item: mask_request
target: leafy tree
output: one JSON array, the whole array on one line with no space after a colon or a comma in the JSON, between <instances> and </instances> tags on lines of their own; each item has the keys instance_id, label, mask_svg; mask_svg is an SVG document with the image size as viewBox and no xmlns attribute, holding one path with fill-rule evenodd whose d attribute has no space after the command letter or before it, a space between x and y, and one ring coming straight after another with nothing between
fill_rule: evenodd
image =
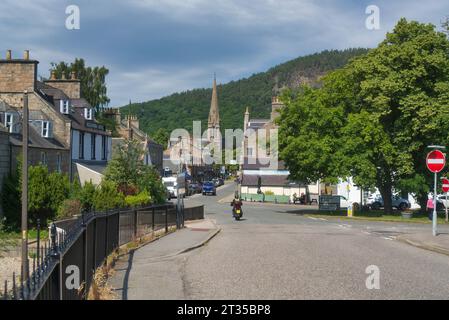
<instances>
[{"instance_id":1,"label":"leafy tree","mask_svg":"<svg viewBox=\"0 0 449 320\"><path fill-rule=\"evenodd\" d=\"M51 69L55 71L58 78L62 78L63 73L67 79L70 79L71 73L73 70L81 81L81 91L82 95L97 111L108 104L110 100L107 96L106 77L110 71L103 66L101 67L96 66L94 67L87 67L83 58L76 58L74 62L70 63L65 62L51 63Z\"/></svg>"},{"instance_id":2,"label":"leafy tree","mask_svg":"<svg viewBox=\"0 0 449 320\"><path fill-rule=\"evenodd\" d=\"M290 99L284 96L287 106L281 117L281 154L295 177L310 179L327 177L332 178L353 176L356 183L362 186L376 186L383 196L386 212L391 212L391 199L392 189L399 191L416 192L423 208L432 179L425 166L426 145L438 143L445 145L449 139L449 54L449 42L445 34L436 31L435 26L401 19L394 29L378 47L351 61L347 66L324 77L322 89L307 89ZM301 154L295 156L294 150Z\"/></svg>"},{"instance_id":3,"label":"leafy tree","mask_svg":"<svg viewBox=\"0 0 449 320\"><path fill-rule=\"evenodd\" d=\"M121 193L117 192L117 186L113 181L103 180L99 186L96 189L93 202L95 210L100 211L104 211L119 208L125 206L125 196Z\"/></svg>"},{"instance_id":4,"label":"leafy tree","mask_svg":"<svg viewBox=\"0 0 449 320\"><path fill-rule=\"evenodd\" d=\"M156 170L153 168L144 164L143 159L144 152L140 143L135 140L126 140L123 144L119 145L115 150L113 158L109 163L105 171L105 180L114 182L118 186L118 190L122 191L125 195L134 195L139 192L148 191L152 199L157 203L161 203L165 201L165 190L160 177ZM129 192L131 190L134 192Z\"/></svg>"},{"instance_id":5,"label":"leafy tree","mask_svg":"<svg viewBox=\"0 0 449 320\"><path fill-rule=\"evenodd\" d=\"M159 144L160 144L166 148L170 137L169 136L169 132L164 128L159 128L155 133L152 138L153 138L153 140Z\"/></svg>"}]
</instances>

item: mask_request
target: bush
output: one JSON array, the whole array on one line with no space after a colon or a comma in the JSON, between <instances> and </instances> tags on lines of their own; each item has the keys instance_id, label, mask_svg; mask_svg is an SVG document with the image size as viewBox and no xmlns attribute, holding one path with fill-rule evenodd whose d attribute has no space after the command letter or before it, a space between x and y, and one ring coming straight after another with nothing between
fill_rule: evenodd
<instances>
[{"instance_id":1,"label":"bush","mask_svg":"<svg viewBox=\"0 0 449 320\"><path fill-rule=\"evenodd\" d=\"M93 202L95 210L100 211L104 211L117 208L123 207L125 204L125 198L123 194L117 190L117 185L111 181L103 180L101 184L96 189Z\"/></svg>"},{"instance_id":2,"label":"bush","mask_svg":"<svg viewBox=\"0 0 449 320\"><path fill-rule=\"evenodd\" d=\"M151 197L148 191L144 190L146 191L141 192L137 195L132 195L126 196L125 201L127 206L131 207L135 207L147 205L151 203Z\"/></svg>"},{"instance_id":3,"label":"bush","mask_svg":"<svg viewBox=\"0 0 449 320\"><path fill-rule=\"evenodd\" d=\"M81 208L83 212L90 212L93 210L94 206L94 200L96 192L96 188L94 184L90 182L86 182L83 187L82 187L78 190L77 194L74 194L74 198L72 199L77 199L79 200L81 204Z\"/></svg>"},{"instance_id":4,"label":"bush","mask_svg":"<svg viewBox=\"0 0 449 320\"><path fill-rule=\"evenodd\" d=\"M149 193L154 203L159 204L165 203L166 197L166 189L162 182L162 179L154 168L146 166L141 175L138 184L139 190L148 190Z\"/></svg>"},{"instance_id":5,"label":"bush","mask_svg":"<svg viewBox=\"0 0 449 320\"><path fill-rule=\"evenodd\" d=\"M21 217L21 195L19 183L19 179L17 174L11 174L5 178L3 183L2 190L1 199L4 216L2 225L2 229L6 231L16 231L20 229Z\"/></svg>"},{"instance_id":6,"label":"bush","mask_svg":"<svg viewBox=\"0 0 449 320\"><path fill-rule=\"evenodd\" d=\"M82 212L82 207L81 202L77 199L67 199L63 201L58 210L57 217L58 219L69 218L79 214Z\"/></svg>"},{"instance_id":7,"label":"bush","mask_svg":"<svg viewBox=\"0 0 449 320\"><path fill-rule=\"evenodd\" d=\"M264 194L270 196L275 195L273 191L269 190L268 190L264 192Z\"/></svg>"}]
</instances>

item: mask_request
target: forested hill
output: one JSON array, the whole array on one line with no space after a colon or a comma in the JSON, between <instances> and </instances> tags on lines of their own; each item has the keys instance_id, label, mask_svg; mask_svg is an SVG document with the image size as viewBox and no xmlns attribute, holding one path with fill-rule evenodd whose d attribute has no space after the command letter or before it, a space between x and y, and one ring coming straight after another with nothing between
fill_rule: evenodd
<instances>
[{"instance_id":1,"label":"forested hill","mask_svg":"<svg viewBox=\"0 0 449 320\"><path fill-rule=\"evenodd\" d=\"M342 67L352 58L366 53L368 49L349 49L342 51L332 50L301 57L276 66L265 72L255 74L250 77L218 86L219 105L222 129L233 128L243 128L243 118L246 107L250 108L251 118L268 118L271 111L271 97L275 88L296 87L301 83L317 84L320 77L330 71ZM207 124L208 113L210 107L211 93L210 89L197 89L175 94L156 100L140 103L131 104L131 113L137 115L140 120L140 128L152 135L160 128L164 128L169 132L176 128L183 128L191 130L193 120L201 120L204 128ZM121 110L122 115L129 113L128 106L124 106Z\"/></svg>"}]
</instances>

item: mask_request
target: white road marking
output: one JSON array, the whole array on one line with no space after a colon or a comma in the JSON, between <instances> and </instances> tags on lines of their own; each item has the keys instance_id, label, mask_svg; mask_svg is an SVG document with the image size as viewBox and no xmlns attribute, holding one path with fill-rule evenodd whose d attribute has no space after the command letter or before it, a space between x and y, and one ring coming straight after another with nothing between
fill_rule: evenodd
<instances>
[{"instance_id":1,"label":"white road marking","mask_svg":"<svg viewBox=\"0 0 449 320\"><path fill-rule=\"evenodd\" d=\"M393 239L388 237L381 237L386 240L393 241Z\"/></svg>"},{"instance_id":2,"label":"white road marking","mask_svg":"<svg viewBox=\"0 0 449 320\"><path fill-rule=\"evenodd\" d=\"M319 218L309 217L307 218L317 221L318 219Z\"/></svg>"}]
</instances>

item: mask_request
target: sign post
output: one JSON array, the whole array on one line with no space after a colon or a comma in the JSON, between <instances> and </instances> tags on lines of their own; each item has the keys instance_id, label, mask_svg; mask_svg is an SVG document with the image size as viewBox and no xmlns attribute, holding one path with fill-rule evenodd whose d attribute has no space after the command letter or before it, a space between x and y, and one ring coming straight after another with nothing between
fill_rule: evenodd
<instances>
[{"instance_id":1,"label":"sign post","mask_svg":"<svg viewBox=\"0 0 449 320\"><path fill-rule=\"evenodd\" d=\"M449 179L445 178L443 178L442 181L442 189L445 194L445 219L447 223L449 219L448 212L448 205L449 205L448 201L449 183Z\"/></svg>"},{"instance_id":2,"label":"sign post","mask_svg":"<svg viewBox=\"0 0 449 320\"><path fill-rule=\"evenodd\" d=\"M434 206L433 210L432 229L433 236L437 236L437 179L437 174L442 171L445 165L446 161L444 153L439 150L432 150L427 156L426 163L429 170L434 173Z\"/></svg>"}]
</instances>

